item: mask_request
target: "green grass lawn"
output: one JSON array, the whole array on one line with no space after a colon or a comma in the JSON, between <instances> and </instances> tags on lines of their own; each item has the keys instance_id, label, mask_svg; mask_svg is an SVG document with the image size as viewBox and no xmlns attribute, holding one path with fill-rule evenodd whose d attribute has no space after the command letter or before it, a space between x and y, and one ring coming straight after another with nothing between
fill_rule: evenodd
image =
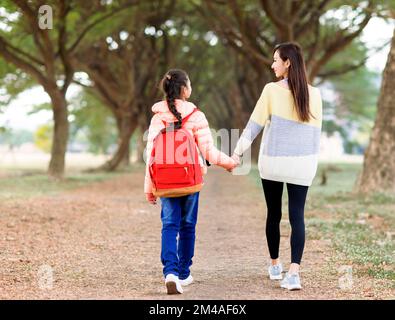
<instances>
[{"instance_id":1,"label":"green grass lawn","mask_svg":"<svg viewBox=\"0 0 395 320\"><path fill-rule=\"evenodd\" d=\"M122 174L126 172L119 171L108 173L104 172L88 173L78 172L66 173L64 180L57 181L49 178L44 171L40 170L18 170L8 169L6 172L3 168L2 172L3 178L0 178L0 201L15 199L22 199L46 195L54 195L66 190L70 190L87 185L91 183L98 182L113 178Z\"/></svg>"},{"instance_id":2,"label":"green grass lawn","mask_svg":"<svg viewBox=\"0 0 395 320\"><path fill-rule=\"evenodd\" d=\"M376 193L369 195L359 195L353 192L354 185L362 166L361 164L347 164L341 163L333 164L321 163L312 186L310 187L306 206L306 225L307 239L330 239L338 255L334 258L339 260L344 264L349 264L353 266L353 273L369 275L375 278L390 280L389 285L395 288L395 195ZM261 189L261 184L258 169L255 167L250 175ZM322 170L329 167L327 185L320 185ZM283 213L288 212L286 188L284 188L284 196Z\"/></svg>"}]
</instances>

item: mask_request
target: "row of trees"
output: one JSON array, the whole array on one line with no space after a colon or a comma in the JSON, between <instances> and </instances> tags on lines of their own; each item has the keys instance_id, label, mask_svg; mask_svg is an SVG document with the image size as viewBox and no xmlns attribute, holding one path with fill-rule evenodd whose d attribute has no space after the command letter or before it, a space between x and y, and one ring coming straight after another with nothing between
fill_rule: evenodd
<instances>
[{"instance_id":1,"label":"row of trees","mask_svg":"<svg viewBox=\"0 0 395 320\"><path fill-rule=\"evenodd\" d=\"M212 106L206 112L211 122L221 128L243 128L264 84L274 78L270 69L273 48L278 42L297 41L304 47L309 81L315 84L338 79L342 75L363 68L368 53L360 40L360 35L372 17L378 16L390 18L393 1L346 1L326 0L314 1L236 0L224 1L204 0L198 1L154 0L148 1L130 0L98 1L53 0L49 1L33 0L4 0L0 21L4 27L0 30L1 82L11 98L27 88L37 84L41 85L50 97L54 123L51 156L48 172L51 176L60 177L64 174L66 148L70 132L69 124L70 102L65 98L71 83L79 84L87 96L92 96L114 116L118 132L118 147L112 158L101 169L112 170L129 161L129 143L133 133L146 131L151 116L149 106L161 96L157 82L168 68L176 66L188 70L194 85L194 99L204 106ZM44 4L51 6L53 17L53 29L40 29L40 7ZM393 138L393 128L376 124L376 131L389 130L388 137ZM385 168L389 178L394 177L394 169ZM363 185L370 185L369 178L363 178ZM383 112L394 112L386 107ZM373 139L371 144L378 143Z\"/></svg>"}]
</instances>

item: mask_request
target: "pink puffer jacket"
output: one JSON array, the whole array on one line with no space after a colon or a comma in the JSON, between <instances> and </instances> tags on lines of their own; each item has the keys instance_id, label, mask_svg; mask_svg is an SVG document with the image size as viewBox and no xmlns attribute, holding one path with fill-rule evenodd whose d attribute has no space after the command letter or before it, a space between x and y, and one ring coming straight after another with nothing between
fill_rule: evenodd
<instances>
[{"instance_id":1,"label":"pink puffer jacket","mask_svg":"<svg viewBox=\"0 0 395 320\"><path fill-rule=\"evenodd\" d=\"M232 168L234 161L215 147L208 122L203 112L197 111L187 121L184 126L197 141L198 147L203 157L213 164L215 164L227 169ZM171 112L170 112L166 101L161 101L154 104L152 108L154 115L151 120L149 128L146 152L147 160L144 188L144 193L152 193L152 182L149 174L148 165L148 161L151 154L154 139L163 128L165 127L162 121L173 122L177 120ZM192 112L196 107L193 103L177 99L175 102L177 110L180 112L183 118ZM201 158L200 163L203 175L207 173L207 169Z\"/></svg>"}]
</instances>

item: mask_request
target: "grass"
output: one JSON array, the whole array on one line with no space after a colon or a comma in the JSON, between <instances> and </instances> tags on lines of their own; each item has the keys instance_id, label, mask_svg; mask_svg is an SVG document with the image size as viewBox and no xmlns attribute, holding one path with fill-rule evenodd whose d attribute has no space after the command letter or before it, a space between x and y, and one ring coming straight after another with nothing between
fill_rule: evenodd
<instances>
[{"instance_id":1,"label":"grass","mask_svg":"<svg viewBox=\"0 0 395 320\"><path fill-rule=\"evenodd\" d=\"M395 287L395 241L393 231L395 231L395 195L380 193L376 193L366 196L359 195L353 192L354 185L361 168L361 164L346 164L342 163L332 164L321 163L314 181L309 190L305 215L307 235L308 239L330 239L336 254L335 260L342 264L352 264L353 270L356 274L368 276L389 281L389 286ZM250 175L261 188L259 173L256 166ZM326 185L320 185L323 168L329 168ZM284 198L283 213L287 212L287 201L286 188L284 188Z\"/></svg>"},{"instance_id":2,"label":"grass","mask_svg":"<svg viewBox=\"0 0 395 320\"><path fill-rule=\"evenodd\" d=\"M97 182L104 181L125 174L125 171L107 172L84 173L76 171L66 174L64 179L57 181L48 177L44 170L19 170L9 169L5 170L4 167L2 171L3 178L0 178L0 182L1 186L0 191L0 201L15 199L23 199L46 195L54 195L66 190L71 190Z\"/></svg>"}]
</instances>

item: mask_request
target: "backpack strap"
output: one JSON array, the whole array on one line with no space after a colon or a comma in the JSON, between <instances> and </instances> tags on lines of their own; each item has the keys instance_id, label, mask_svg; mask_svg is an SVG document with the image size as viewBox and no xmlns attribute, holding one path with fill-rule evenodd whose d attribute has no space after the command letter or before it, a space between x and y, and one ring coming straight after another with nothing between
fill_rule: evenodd
<instances>
[{"instance_id":1,"label":"backpack strap","mask_svg":"<svg viewBox=\"0 0 395 320\"><path fill-rule=\"evenodd\" d=\"M195 108L191 113L184 118L182 120L182 125L184 125L192 114L198 111L201 111L197 108ZM206 163L206 164L208 167L211 166L210 162L207 160L203 158L203 159ZM196 139L195 140L196 145L198 145L198 143Z\"/></svg>"},{"instance_id":2,"label":"backpack strap","mask_svg":"<svg viewBox=\"0 0 395 320\"><path fill-rule=\"evenodd\" d=\"M181 126L183 126L188 120L191 115L196 112L200 110L197 108L195 108L191 113L182 119L182 123ZM162 120L162 122L165 128L167 127L168 122L167 122L164 120Z\"/></svg>"},{"instance_id":3,"label":"backpack strap","mask_svg":"<svg viewBox=\"0 0 395 320\"><path fill-rule=\"evenodd\" d=\"M197 108L195 108L191 113L182 119L182 125L180 126L183 126L188 120L192 114L200 110Z\"/></svg>"}]
</instances>

